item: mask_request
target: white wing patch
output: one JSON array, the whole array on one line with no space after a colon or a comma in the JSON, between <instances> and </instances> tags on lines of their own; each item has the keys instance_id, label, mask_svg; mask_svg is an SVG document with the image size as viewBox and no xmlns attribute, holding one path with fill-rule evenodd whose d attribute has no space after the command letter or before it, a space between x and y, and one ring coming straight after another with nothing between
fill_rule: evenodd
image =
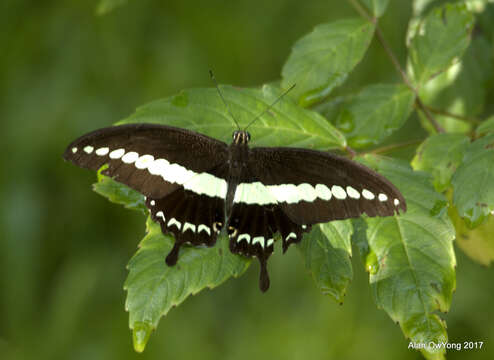
<instances>
[{"instance_id":1,"label":"white wing patch","mask_svg":"<svg viewBox=\"0 0 494 360\"><path fill-rule=\"evenodd\" d=\"M234 198L234 203L239 203L263 205L282 203L294 204L302 201L313 202L318 198L329 202L333 197L337 200L343 200L347 198L358 199L362 197L367 200L374 200L377 196L372 192L364 188L361 192L351 186L343 187L339 185L328 186L324 184L311 185L307 183L297 184L265 185L259 182L242 183L237 186ZM107 147L102 147L95 150L96 155L101 156L109 155L110 159L118 159L127 164L133 164L137 169L146 170L153 175L162 177L165 181L181 185L186 189L200 195L204 195L226 199L228 185L225 179L220 178L206 172L197 173L175 163L171 163L165 159L155 159L152 155L146 154L141 156L133 151L126 152L123 148L116 149L112 151ZM389 197L383 193L379 193L378 200L382 202L388 201ZM84 153L91 154L95 149L89 145L83 148ZM400 201L394 198L393 204L399 207ZM77 152L77 148L72 148L73 153ZM173 224L178 227L182 224Z\"/></svg>"},{"instance_id":2,"label":"white wing patch","mask_svg":"<svg viewBox=\"0 0 494 360\"><path fill-rule=\"evenodd\" d=\"M286 203L291 204L303 201L312 202L318 199L328 201L333 198L337 200L344 200L348 198L356 200L362 198L368 200L374 200L377 196L372 192L366 189L360 191L351 186L342 187L338 185L334 185L330 187L324 184L317 184L314 186L308 183L304 183L297 185L291 184L269 185L264 185L258 181L251 183L242 183L237 186L234 199L234 203L239 203L263 205L282 203ZM378 196L379 201L383 202L388 201L388 196L381 192ZM398 199L394 199L393 204L398 207L400 203Z\"/></svg>"},{"instance_id":3,"label":"white wing patch","mask_svg":"<svg viewBox=\"0 0 494 360\"><path fill-rule=\"evenodd\" d=\"M100 156L104 156L109 153L109 148L107 147L103 147L101 148L100 148L95 151L96 155Z\"/></svg>"},{"instance_id":4,"label":"white wing patch","mask_svg":"<svg viewBox=\"0 0 494 360\"><path fill-rule=\"evenodd\" d=\"M114 160L118 159L127 164L133 164L138 170L146 170L153 175L160 176L167 182L183 185L186 190L189 190L197 194L203 194L212 197L219 197L225 199L227 191L227 181L205 172L199 173L189 170L179 164L173 163L161 158L155 160L154 156L148 154L140 155L136 152L132 151L126 152L126 149L121 148L110 151L109 147L101 147L96 150L96 155L101 156L108 155L110 159ZM94 151L94 147L88 145L83 149L88 155ZM71 152L76 153L78 148L73 148Z\"/></svg>"},{"instance_id":5,"label":"white wing patch","mask_svg":"<svg viewBox=\"0 0 494 360\"><path fill-rule=\"evenodd\" d=\"M235 192L234 203L238 203L255 204L262 205L276 203L276 200L266 186L259 182L252 183L243 183L238 185Z\"/></svg>"},{"instance_id":6,"label":"white wing patch","mask_svg":"<svg viewBox=\"0 0 494 360\"><path fill-rule=\"evenodd\" d=\"M139 154L135 152L129 152L122 156L121 160L125 163L129 164L133 163L139 158Z\"/></svg>"},{"instance_id":7,"label":"white wing patch","mask_svg":"<svg viewBox=\"0 0 494 360\"><path fill-rule=\"evenodd\" d=\"M386 194L380 193L378 196L379 201L384 202L388 200L388 198Z\"/></svg>"},{"instance_id":8,"label":"white wing patch","mask_svg":"<svg viewBox=\"0 0 494 360\"><path fill-rule=\"evenodd\" d=\"M118 159L122 157L125 153L125 150L121 148L120 149L112 150L114 151L110 152L109 157L112 159Z\"/></svg>"}]
</instances>

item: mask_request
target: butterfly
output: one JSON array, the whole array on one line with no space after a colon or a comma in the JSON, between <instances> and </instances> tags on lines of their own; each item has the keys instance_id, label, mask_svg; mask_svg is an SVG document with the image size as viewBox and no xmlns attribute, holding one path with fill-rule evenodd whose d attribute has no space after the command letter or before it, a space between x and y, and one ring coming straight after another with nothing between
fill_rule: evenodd
<instances>
[{"instance_id":1,"label":"butterfly","mask_svg":"<svg viewBox=\"0 0 494 360\"><path fill-rule=\"evenodd\" d=\"M399 190L383 176L359 163L331 153L300 148L282 147L249 147L250 135L247 129L234 131L229 145L221 141L193 131L165 125L139 123L113 126L93 131L73 141L65 150L63 158L80 167L97 170L106 165L102 173L143 194L152 219L160 225L163 234L172 234L176 240L166 259L166 264L173 267L179 260L180 248L186 244L197 246L214 246L220 233L225 230L229 237L229 246L232 253L257 258L260 264L259 288L264 292L271 286L266 263L274 250L275 239L281 238L283 253L292 244L299 243L304 233L309 232L314 224L362 216L390 216L406 210L406 202Z\"/></svg>"}]
</instances>

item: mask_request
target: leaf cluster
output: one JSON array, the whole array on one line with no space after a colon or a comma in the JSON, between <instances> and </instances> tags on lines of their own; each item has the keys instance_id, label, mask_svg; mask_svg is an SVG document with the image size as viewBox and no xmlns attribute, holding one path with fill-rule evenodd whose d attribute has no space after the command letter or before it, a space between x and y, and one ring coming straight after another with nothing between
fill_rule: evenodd
<instances>
[{"instance_id":1,"label":"leaf cluster","mask_svg":"<svg viewBox=\"0 0 494 360\"><path fill-rule=\"evenodd\" d=\"M241 89L225 85L220 88L239 124L245 124L262 112L286 89L297 83L296 89L251 126L252 146L292 146L344 152L384 175L400 189L407 201L408 213L393 217L337 221L314 227L298 247L319 290L341 303L352 278L352 244L357 248L369 275L369 283L377 306L399 325L404 335L414 343L447 342L446 322L438 314L449 310L456 285L454 239L459 239L460 248L473 258L487 265L494 259L494 245L489 237L494 209L494 119L485 100L492 92L493 25L482 20L489 1L414 1L407 39L408 58L405 65L399 64L378 24L389 4L389 0L348 0L359 16L319 25L295 43L282 69L280 82L255 88ZM222 237L216 247L205 249L186 248L177 267L165 267L164 258L174 242L148 218L146 235L128 266L129 274L125 286L135 350L142 351L161 317L192 294L219 285L229 278L241 276L249 266L249 261L228 251L227 238ZM140 107L121 123L158 123L188 128L228 142L234 124L214 88L185 90L178 94ZM397 82L369 84L359 89L345 89L345 82L365 56L372 41L380 43L383 58L396 70ZM145 209L142 196L101 175L94 190L113 201L138 210ZM400 131L410 121L424 128L421 137ZM420 350L427 359L444 357L444 349L426 348ZM393 157L397 149L408 149L408 157Z\"/></svg>"}]
</instances>

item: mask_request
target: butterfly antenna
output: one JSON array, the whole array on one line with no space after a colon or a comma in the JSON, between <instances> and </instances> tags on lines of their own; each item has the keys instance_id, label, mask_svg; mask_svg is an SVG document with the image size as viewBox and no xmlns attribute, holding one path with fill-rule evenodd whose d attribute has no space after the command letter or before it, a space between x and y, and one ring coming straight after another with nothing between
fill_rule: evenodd
<instances>
[{"instance_id":1,"label":"butterfly antenna","mask_svg":"<svg viewBox=\"0 0 494 360\"><path fill-rule=\"evenodd\" d=\"M246 131L249 126L251 125L258 119L266 113L278 103L284 96L294 88L296 84L293 84L291 87L286 90L271 104L261 113L254 118L246 127L244 130Z\"/></svg>"},{"instance_id":2,"label":"butterfly antenna","mask_svg":"<svg viewBox=\"0 0 494 360\"><path fill-rule=\"evenodd\" d=\"M232 113L229 105L224 98L221 92L218 84L212 70L209 70L209 73L211 78L214 83L218 93L224 104L229 114L235 123L238 129L239 131L240 129L240 127L237 121L233 115Z\"/></svg>"}]
</instances>

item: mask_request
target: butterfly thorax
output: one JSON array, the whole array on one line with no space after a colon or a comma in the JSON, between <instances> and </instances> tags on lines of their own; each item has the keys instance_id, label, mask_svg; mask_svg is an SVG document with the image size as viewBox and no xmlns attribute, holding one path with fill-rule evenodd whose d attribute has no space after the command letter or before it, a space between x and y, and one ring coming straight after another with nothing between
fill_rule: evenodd
<instances>
[{"instance_id":1,"label":"butterfly thorax","mask_svg":"<svg viewBox=\"0 0 494 360\"><path fill-rule=\"evenodd\" d=\"M230 215L233 204L236 187L243 179L247 175L247 169L249 157L249 150L248 143L250 139L250 135L248 132L239 130L233 133L233 141L229 147L228 156L228 188L226 200L226 213L227 217Z\"/></svg>"}]
</instances>

